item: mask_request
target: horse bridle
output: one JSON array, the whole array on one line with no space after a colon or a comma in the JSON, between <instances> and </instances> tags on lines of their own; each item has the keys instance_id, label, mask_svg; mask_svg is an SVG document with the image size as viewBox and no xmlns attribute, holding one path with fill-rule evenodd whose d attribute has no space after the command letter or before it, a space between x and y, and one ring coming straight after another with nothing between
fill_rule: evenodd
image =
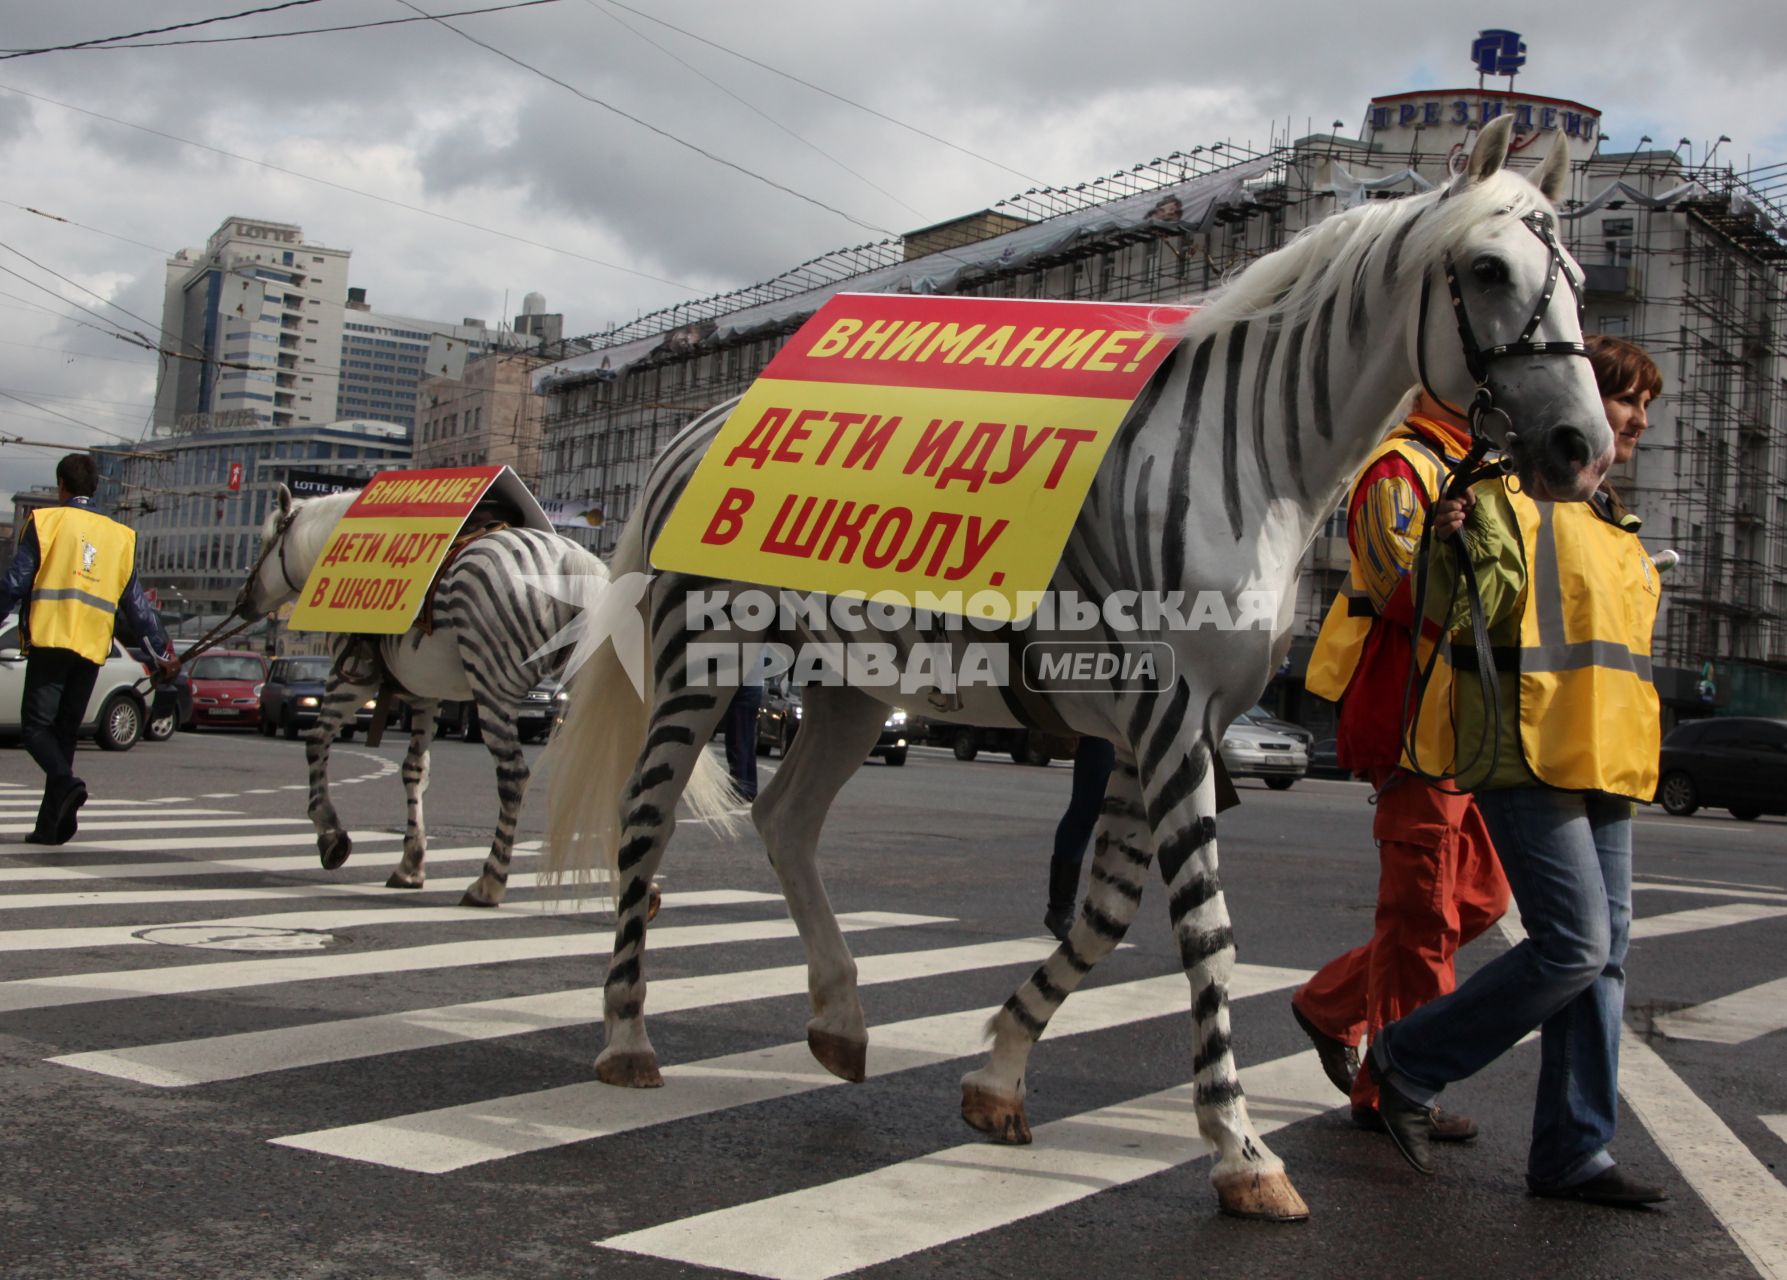
<instances>
[{"instance_id":1,"label":"horse bridle","mask_svg":"<svg viewBox=\"0 0 1787 1280\"><path fill-rule=\"evenodd\" d=\"M1533 337L1549 310L1561 273L1575 297L1579 320L1585 303L1575 277L1564 269L1564 251L1557 238L1553 214L1536 209L1519 219L1547 248L1550 260L1544 286L1516 340L1487 347L1479 345L1459 282L1457 265L1449 253L1442 263L1467 367L1475 385L1471 403L1462 416L1468 420L1471 442L1466 454L1450 468L1449 479L1433 502L1460 496L1480 480L1514 470L1508 455L1484 465L1483 458L1496 447L1484 426L1492 413L1508 424L1507 438L1514 438L1512 420L1497 404L1488 382L1490 362L1512 356L1563 356L1588 358L1583 342L1536 341ZM1419 659L1419 637L1426 608L1428 554L1432 536L1432 509L1430 505L1417 548L1409 670L1404 693L1403 751L1413 772L1435 783L1470 772L1480 759L1485 741L1490 746L1490 763L1485 776L1493 776L1497 768L1501 730L1499 682L1475 572L1466 556L1458 556L1460 576L1467 592L1485 726L1471 762L1446 774L1427 773L1419 763L1419 717L1441 648L1436 643L1424 668ZM1425 355L1431 272L1423 279L1417 340L1417 369L1424 392L1438 404L1458 414L1458 410L1435 391L1428 377ZM1406 711L1413 701L1413 721Z\"/></svg>"},{"instance_id":2,"label":"horse bridle","mask_svg":"<svg viewBox=\"0 0 1787 1280\"><path fill-rule=\"evenodd\" d=\"M303 584L293 582L286 560L285 537L295 519L296 512L294 508L282 514L271 537L263 541L262 549L224 620L203 635L178 658L180 665L189 662L201 653L234 637L261 620L259 614L243 614L249 603L260 571L277 546L281 575L289 589L301 595ZM228 625L232 619L242 619L233 626Z\"/></svg>"},{"instance_id":3,"label":"horse bridle","mask_svg":"<svg viewBox=\"0 0 1787 1280\"><path fill-rule=\"evenodd\" d=\"M1511 469L1507 458L1482 473L1476 470L1483 457L1496 447L1483 425L1492 414L1501 416L1513 437L1512 422L1497 404L1487 380L1491 361L1512 356L1562 356L1588 358L1587 347L1580 341L1535 341L1533 337L1549 311L1561 275L1573 294L1580 319L1585 303L1575 277L1564 269L1564 250L1558 239L1553 214L1535 209L1519 219L1547 248L1550 263L1542 290L1523 328L1513 341L1484 347L1479 343L1466 306L1455 261L1449 253L1442 263L1467 369L1475 385L1469 408L1460 412L1433 388L1426 369L1426 322L1430 307L1431 273L1423 279L1417 334L1417 370L1423 389L1436 403L1468 420L1472 443L1465 460L1455 469L1444 496L1454 496L1486 475Z\"/></svg>"}]
</instances>

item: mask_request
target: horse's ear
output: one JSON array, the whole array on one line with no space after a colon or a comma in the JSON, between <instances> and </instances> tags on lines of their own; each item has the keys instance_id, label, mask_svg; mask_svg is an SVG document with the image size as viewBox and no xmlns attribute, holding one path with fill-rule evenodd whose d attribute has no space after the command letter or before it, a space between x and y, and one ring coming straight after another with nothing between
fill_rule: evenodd
<instances>
[{"instance_id":1,"label":"horse's ear","mask_svg":"<svg viewBox=\"0 0 1787 1280\"><path fill-rule=\"evenodd\" d=\"M1465 175L1468 183L1480 182L1503 168L1508 156L1512 139L1514 120L1512 115L1504 113L1484 127L1469 158Z\"/></svg>"},{"instance_id":2,"label":"horse's ear","mask_svg":"<svg viewBox=\"0 0 1787 1280\"><path fill-rule=\"evenodd\" d=\"M1553 129L1548 152L1531 179L1548 201L1556 204L1564 194L1569 175L1570 160L1567 142L1562 129Z\"/></svg>"},{"instance_id":3,"label":"horse's ear","mask_svg":"<svg viewBox=\"0 0 1787 1280\"><path fill-rule=\"evenodd\" d=\"M285 483L279 483L276 490L277 503L282 516L289 515L293 504L293 496Z\"/></svg>"}]
</instances>

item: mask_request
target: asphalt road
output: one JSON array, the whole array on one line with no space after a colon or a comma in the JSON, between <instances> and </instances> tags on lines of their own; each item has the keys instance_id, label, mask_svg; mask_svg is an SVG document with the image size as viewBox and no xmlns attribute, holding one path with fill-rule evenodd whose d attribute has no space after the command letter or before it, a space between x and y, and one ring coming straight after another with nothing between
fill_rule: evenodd
<instances>
[{"instance_id":1,"label":"asphalt road","mask_svg":"<svg viewBox=\"0 0 1787 1280\"><path fill-rule=\"evenodd\" d=\"M648 948L652 1036L669 1082L656 1092L592 1084L609 916L543 902L525 854L508 904L494 913L457 909L495 820L494 779L481 747L438 743L427 813L436 860L425 892L385 891L403 818L395 747L338 746L336 799L358 842L340 873L320 871L304 814L302 746L214 731L79 759L93 796L76 843L54 852L23 844L39 780L21 750L0 745L0 1098L0 1273L8 1277L362 1277L979 1276L1787 1276L1787 822L1641 814L1619 1159L1672 1192L1659 1211L1623 1212L1527 1199L1521 1179L1537 1048L1526 1044L1445 1098L1482 1122L1485 1136L1422 1180L1378 1137L1355 1131L1287 1011L1298 978L1369 934L1375 878L1365 787L1312 780L1279 794L1250 783L1221 828L1221 853L1242 965L1232 1019L1252 1106L1314 1213L1308 1224L1275 1228L1219 1218L1190 1107L1188 1003L1158 890L1146 900L1127 947L1098 969L1035 1053L1028 1083L1034 1147L993 1148L959 1122L957 1080L979 1055L979 1025L1047 950L1040 928L1049 842L1069 773L916 750L905 768L866 765L826 824L828 886L859 961L873 1036L868 1084L838 1085L807 1059L802 961L758 840L682 825L661 878L667 899ZM1467 970L1507 944L1493 933L1464 952ZM523 841L539 836L543 796L523 820Z\"/></svg>"}]
</instances>

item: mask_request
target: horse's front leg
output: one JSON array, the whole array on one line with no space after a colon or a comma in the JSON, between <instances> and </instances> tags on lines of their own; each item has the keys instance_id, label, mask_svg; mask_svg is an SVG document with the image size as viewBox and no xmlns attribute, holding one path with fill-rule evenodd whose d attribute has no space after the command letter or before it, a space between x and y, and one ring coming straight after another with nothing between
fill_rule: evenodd
<instances>
[{"instance_id":1,"label":"horse's front leg","mask_svg":"<svg viewBox=\"0 0 1787 1280\"><path fill-rule=\"evenodd\" d=\"M465 892L459 905L475 907L497 907L504 898L510 870L515 832L531 772L518 738L514 709L521 695L492 690L480 693L478 703L484 741L496 765L499 814L489 854L479 877Z\"/></svg>"},{"instance_id":2,"label":"horse's front leg","mask_svg":"<svg viewBox=\"0 0 1787 1280\"><path fill-rule=\"evenodd\" d=\"M867 1028L857 989L857 969L837 922L817 868L817 850L822 823L839 790L858 769L876 743L887 707L859 690L845 687L812 687L805 692L803 721L781 767L752 807L753 822L762 836L808 958L810 1000L815 1014L807 1025L808 1044L815 1058L837 1077L857 1083L866 1079Z\"/></svg>"},{"instance_id":3,"label":"horse's front leg","mask_svg":"<svg viewBox=\"0 0 1787 1280\"><path fill-rule=\"evenodd\" d=\"M327 772L331 744L358 707L377 690L377 682L355 682L345 679L337 668L328 678L317 723L305 737L309 787L308 815L315 826L321 865L328 870L336 870L346 862L352 851L352 840L342 826L329 794Z\"/></svg>"},{"instance_id":4,"label":"horse's front leg","mask_svg":"<svg viewBox=\"0 0 1787 1280\"><path fill-rule=\"evenodd\" d=\"M1186 746L1189 735L1180 735L1145 782L1161 874L1169 893L1169 915L1190 987L1195 1024L1194 1099L1200 1133L1214 1147L1216 1158L1211 1175L1223 1211L1239 1217L1294 1222L1308 1217L1308 1208L1285 1173L1282 1161L1268 1149L1251 1124L1231 1045L1228 990L1235 959L1235 941L1219 877L1215 820L1215 785L1210 738L1203 734Z\"/></svg>"},{"instance_id":5,"label":"horse's front leg","mask_svg":"<svg viewBox=\"0 0 1787 1280\"><path fill-rule=\"evenodd\" d=\"M426 839L423 813L423 799L428 787L430 759L429 749L435 730L438 700L427 699L409 702L411 721L410 742L400 771L406 798L406 825L401 862L385 884L391 888L421 889L424 885Z\"/></svg>"},{"instance_id":6,"label":"horse's front leg","mask_svg":"<svg viewBox=\"0 0 1787 1280\"><path fill-rule=\"evenodd\" d=\"M1053 1014L1096 963L1109 954L1124 937L1140 904L1145 876L1153 857L1152 839L1134 763L1121 754L1109 782L1095 840L1094 858L1086 901L1066 940L1001 1008L988 1025L995 1042L986 1064L962 1078L962 1116L968 1124L1002 1142L1026 1144L1032 1139L1024 1108L1024 1077L1029 1055Z\"/></svg>"}]
</instances>

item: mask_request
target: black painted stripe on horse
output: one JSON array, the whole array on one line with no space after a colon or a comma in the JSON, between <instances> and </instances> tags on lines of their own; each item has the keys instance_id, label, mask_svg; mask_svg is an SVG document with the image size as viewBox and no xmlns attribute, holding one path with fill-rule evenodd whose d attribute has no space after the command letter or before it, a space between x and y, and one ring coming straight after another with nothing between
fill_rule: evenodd
<instances>
[{"instance_id":1,"label":"black painted stripe on horse","mask_svg":"<svg viewBox=\"0 0 1787 1280\"><path fill-rule=\"evenodd\" d=\"M1205 337L1195 350L1188 379L1181 416L1181 428L1175 444L1171 472L1168 477L1168 498L1165 522L1167 533L1162 551L1162 577L1167 582L1180 582L1183 574L1185 530L1189 528L1190 506L1190 458L1196 438L1204 384L1207 378L1215 336Z\"/></svg>"},{"instance_id":2,"label":"black painted stripe on horse","mask_svg":"<svg viewBox=\"0 0 1787 1280\"><path fill-rule=\"evenodd\" d=\"M1196 1021L1200 1024L1216 1016L1227 1003L1227 995L1226 988L1220 984L1211 983L1205 985L1196 995L1193 1002L1193 1014Z\"/></svg>"},{"instance_id":3,"label":"black painted stripe on horse","mask_svg":"<svg viewBox=\"0 0 1787 1280\"><path fill-rule=\"evenodd\" d=\"M1215 838L1215 821L1208 816L1195 819L1191 824L1175 832L1158 846L1159 867L1163 882L1170 885L1189 860L1202 848ZM1176 911L1170 918L1176 921L1181 917ZM1172 904L1177 905L1179 895L1175 894Z\"/></svg>"},{"instance_id":4,"label":"black painted stripe on horse","mask_svg":"<svg viewBox=\"0 0 1787 1280\"><path fill-rule=\"evenodd\" d=\"M1182 934L1180 941L1181 959L1188 970L1207 961L1224 950L1233 950L1236 946L1231 926L1224 925L1218 928L1209 930L1190 930Z\"/></svg>"},{"instance_id":5,"label":"black painted stripe on horse","mask_svg":"<svg viewBox=\"0 0 1787 1280\"><path fill-rule=\"evenodd\" d=\"M1281 404L1286 460L1299 496L1307 500L1308 494L1303 471L1301 444L1300 395L1302 372L1302 356L1307 324L1300 322L1291 329L1286 344L1281 381Z\"/></svg>"},{"instance_id":6,"label":"black painted stripe on horse","mask_svg":"<svg viewBox=\"0 0 1787 1280\"><path fill-rule=\"evenodd\" d=\"M1102 869L1095 863L1089 874L1089 878L1092 882L1106 885L1122 896L1139 903L1143 895L1143 890L1140 885L1119 878Z\"/></svg>"},{"instance_id":7,"label":"black painted stripe on horse","mask_svg":"<svg viewBox=\"0 0 1787 1280\"><path fill-rule=\"evenodd\" d=\"M686 725L664 724L654 728L648 736L643 748L643 753L648 755L661 747L671 745L694 746L694 731Z\"/></svg>"},{"instance_id":8,"label":"black painted stripe on horse","mask_svg":"<svg viewBox=\"0 0 1787 1280\"><path fill-rule=\"evenodd\" d=\"M1331 351L1334 316L1338 295L1331 291L1324 301L1317 315L1312 367L1314 426L1318 436L1325 440L1331 440L1333 436L1333 419L1331 399Z\"/></svg>"},{"instance_id":9,"label":"black painted stripe on horse","mask_svg":"<svg viewBox=\"0 0 1787 1280\"><path fill-rule=\"evenodd\" d=\"M1003 1009L1034 1039L1040 1038L1045 1028L1046 1024L1036 1018L1025 1009L1019 999L1019 993L1014 993L1004 1004Z\"/></svg>"},{"instance_id":10,"label":"black painted stripe on horse","mask_svg":"<svg viewBox=\"0 0 1787 1280\"><path fill-rule=\"evenodd\" d=\"M617 867L623 873L629 871L647 856L658 842L656 834L648 833L636 837L622 846L617 856Z\"/></svg>"},{"instance_id":11,"label":"black painted stripe on horse","mask_svg":"<svg viewBox=\"0 0 1787 1280\"><path fill-rule=\"evenodd\" d=\"M638 780L629 791L627 797L629 802L637 799L642 795L674 779L675 773L674 767L667 763L659 763L649 767L640 774Z\"/></svg>"},{"instance_id":12,"label":"black painted stripe on horse","mask_svg":"<svg viewBox=\"0 0 1787 1280\"><path fill-rule=\"evenodd\" d=\"M1222 888L1219 876L1211 873L1195 875L1171 895L1169 903L1169 918L1176 921L1185 918L1221 894Z\"/></svg>"},{"instance_id":13,"label":"black painted stripe on horse","mask_svg":"<svg viewBox=\"0 0 1787 1280\"><path fill-rule=\"evenodd\" d=\"M1266 428L1268 424L1266 409L1267 394L1270 387L1270 377L1277 352L1281 328L1278 318L1274 315L1265 325L1263 339L1255 370L1252 401L1254 455L1260 468L1261 482L1268 497L1277 497L1277 489L1272 477L1271 456L1266 444Z\"/></svg>"},{"instance_id":14,"label":"black painted stripe on horse","mask_svg":"<svg viewBox=\"0 0 1787 1280\"><path fill-rule=\"evenodd\" d=\"M1224 504L1232 535L1238 543L1244 530L1239 481L1238 413L1241 376L1246 356L1248 325L1247 321L1239 321L1231 327L1226 352L1222 411L1222 469Z\"/></svg>"},{"instance_id":15,"label":"black painted stripe on horse","mask_svg":"<svg viewBox=\"0 0 1787 1280\"><path fill-rule=\"evenodd\" d=\"M1232 1040L1226 1032L1219 1030L1212 1030L1194 1047L1193 1060L1194 1073L1202 1072L1221 1062L1224 1058L1231 1057L1233 1052Z\"/></svg>"}]
</instances>

